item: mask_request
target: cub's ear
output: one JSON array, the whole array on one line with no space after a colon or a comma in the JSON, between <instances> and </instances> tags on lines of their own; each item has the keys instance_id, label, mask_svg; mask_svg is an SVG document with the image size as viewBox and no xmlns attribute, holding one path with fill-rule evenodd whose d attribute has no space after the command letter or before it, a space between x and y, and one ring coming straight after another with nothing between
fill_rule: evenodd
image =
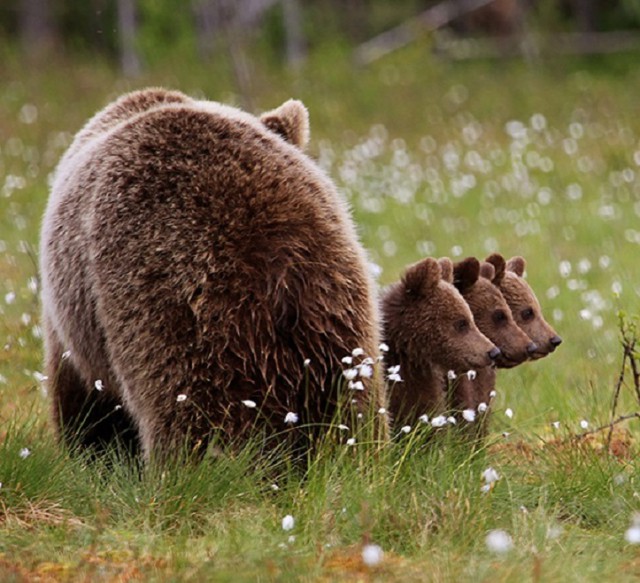
<instances>
[{"instance_id":1,"label":"cub's ear","mask_svg":"<svg viewBox=\"0 0 640 583\"><path fill-rule=\"evenodd\" d=\"M494 269L494 277L488 277L494 285L499 286L502 281L503 280L506 268L506 262L504 258L500 253L494 253L486 259L486 263L492 265Z\"/></svg>"},{"instance_id":2,"label":"cub's ear","mask_svg":"<svg viewBox=\"0 0 640 583\"><path fill-rule=\"evenodd\" d=\"M506 268L509 271L513 272L520 277L522 277L525 271L526 267L526 262L524 258L520 256L515 256L507 261Z\"/></svg>"},{"instance_id":3,"label":"cub's ear","mask_svg":"<svg viewBox=\"0 0 640 583\"><path fill-rule=\"evenodd\" d=\"M453 268L453 283L458 290L462 293L466 292L471 287L476 283L480 275L480 264L476 257L469 257L455 264Z\"/></svg>"},{"instance_id":4,"label":"cub's ear","mask_svg":"<svg viewBox=\"0 0 640 583\"><path fill-rule=\"evenodd\" d=\"M288 100L276 109L263 113L260 117L260 121L270 130L279 135L288 142L304 151L309 141L309 117L307 109L301 101L297 100Z\"/></svg>"},{"instance_id":5,"label":"cub's ear","mask_svg":"<svg viewBox=\"0 0 640 583\"><path fill-rule=\"evenodd\" d=\"M436 287L441 279L441 270L440 266L436 260L432 258L426 258L407 268L402 278L402 283L407 294L417 297L423 296L427 294Z\"/></svg>"},{"instance_id":6,"label":"cub's ear","mask_svg":"<svg viewBox=\"0 0 640 583\"><path fill-rule=\"evenodd\" d=\"M493 283L495 283L494 280L496 274L496 270L494 266L490 263L484 261L480 263L480 277L487 279Z\"/></svg>"},{"instance_id":7,"label":"cub's ear","mask_svg":"<svg viewBox=\"0 0 640 583\"><path fill-rule=\"evenodd\" d=\"M452 261L447 257L443 257L438 260L438 264L440 265L441 275L441 279L449 283L453 283L454 277L454 267Z\"/></svg>"}]
</instances>

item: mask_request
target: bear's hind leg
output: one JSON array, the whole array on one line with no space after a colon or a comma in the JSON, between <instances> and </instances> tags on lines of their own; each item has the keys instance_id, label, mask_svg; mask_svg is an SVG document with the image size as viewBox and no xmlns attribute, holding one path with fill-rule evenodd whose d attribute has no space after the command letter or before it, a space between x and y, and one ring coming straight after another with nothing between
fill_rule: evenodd
<instances>
[{"instance_id":1,"label":"bear's hind leg","mask_svg":"<svg viewBox=\"0 0 640 583\"><path fill-rule=\"evenodd\" d=\"M55 332L45 325L47 331L46 340L45 374L48 378L48 387L52 402L52 416L57 435L64 444L72 449L91 449L94 454L101 454L111 445L119 443L125 451L135 456L139 450L137 431L132 419L119 401L113 397L114 391L102 390L87 385L74 365L70 354L66 353ZM112 382L105 380L105 385Z\"/></svg>"}]
</instances>

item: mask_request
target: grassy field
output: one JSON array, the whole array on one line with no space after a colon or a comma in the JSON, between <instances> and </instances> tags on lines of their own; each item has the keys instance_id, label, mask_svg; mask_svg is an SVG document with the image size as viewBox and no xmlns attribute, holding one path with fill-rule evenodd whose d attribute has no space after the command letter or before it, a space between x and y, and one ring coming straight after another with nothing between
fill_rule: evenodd
<instances>
[{"instance_id":1,"label":"grassy field","mask_svg":"<svg viewBox=\"0 0 640 583\"><path fill-rule=\"evenodd\" d=\"M450 435L425 447L424 429L416 429L378 454L363 446L325 447L304 476L277 462L256 455L257 446L201 464L139 471L121 463L88 464L63 453L53 439L40 377L42 355L36 266L39 223L47 196L48 178L74 132L96 110L122 91L146 85L163 85L222 101L239 102L229 72L221 65L208 69L177 62L134 82L123 81L103 64L78 61L31 67L9 52L0 59L0 378L0 581L335 580L632 581L640 576L640 548L624 539L639 507L638 419L618 423L608 451L605 430L582 440L574 436L608 423L622 360L619 312L630 322L640 311L640 119L635 88L640 85L637 55L528 64L516 61L455 64L435 60L424 46L416 46L365 70L353 70L339 51L324 50L298 77L257 66L251 100L256 111L271 109L290 96L302 99L311 110L312 152L350 200L365 245L381 269L381 285L394 281L405 265L424 256L523 255L528 261L527 274L550 322L565 340L557 352L544 360L501 372L487 446L472 451ZM617 415L640 411L628 369L617 406ZM378 545L385 555L376 565L365 565L361 553L368 544ZM495 468L499 479L483 492L483 471ZM497 529L506 533L497 548L487 544L487 534ZM295 519L291 530L282 528L287 514Z\"/></svg>"}]
</instances>

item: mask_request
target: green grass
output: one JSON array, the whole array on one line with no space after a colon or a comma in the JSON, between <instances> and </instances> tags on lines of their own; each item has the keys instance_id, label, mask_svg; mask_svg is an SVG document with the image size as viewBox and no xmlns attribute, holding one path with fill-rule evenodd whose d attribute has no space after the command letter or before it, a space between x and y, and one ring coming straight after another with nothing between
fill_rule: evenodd
<instances>
[{"instance_id":1,"label":"green grass","mask_svg":"<svg viewBox=\"0 0 640 583\"><path fill-rule=\"evenodd\" d=\"M215 459L141 471L112 459L97 465L66 454L54 441L37 372L41 370L36 261L39 223L47 197L47 179L72 135L92 113L117 94L134 87L159 84L225 101L239 102L228 69L221 63L206 69L177 60L135 82L120 80L103 62L59 61L35 69L7 50L0 62L3 85L0 94L0 546L1 581L168 580L426 580L565 581L636 580L640 572L640 550L623 539L634 512L638 510L637 419L622 423L614 437L616 455L603 451L603 438L575 441L582 419L592 428L607 422L621 361L618 313L640 314L640 125L634 88L640 83L636 54L590 60L562 59L530 66L516 61L455 64L434 60L424 42L366 69L353 71L343 50L324 48L298 76L257 65L251 99L257 111L271 108L290 97L300 97L311 110L312 152L350 200L364 243L382 270L381 285L395 280L405 265L425 255L524 255L528 262L528 280L537 292L547 317L566 341L552 357L498 374L498 391L486 447L477 449L461 446L453 435L429 443L416 430L378 453L365 446L326 445L304 477L276 459L264 459L251 447ZM498 556L487 548L484 538L491 529L505 529L513 539L513 550ZM386 555L380 566L367 570L359 556L363 543L380 544ZM640 409L628 376L617 411L626 414ZM502 476L488 493L481 492L483 470L491 466ZM280 523L287 513L295 517L294 529L284 533Z\"/></svg>"}]
</instances>

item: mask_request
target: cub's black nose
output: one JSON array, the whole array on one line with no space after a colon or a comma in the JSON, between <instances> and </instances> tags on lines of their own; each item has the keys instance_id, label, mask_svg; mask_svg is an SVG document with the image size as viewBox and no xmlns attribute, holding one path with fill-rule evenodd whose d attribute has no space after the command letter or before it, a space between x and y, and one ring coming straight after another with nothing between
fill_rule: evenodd
<instances>
[{"instance_id":1,"label":"cub's black nose","mask_svg":"<svg viewBox=\"0 0 640 583\"><path fill-rule=\"evenodd\" d=\"M538 349L538 347L536 343L535 342L531 342L527 345L526 350L528 354L532 354L536 352Z\"/></svg>"},{"instance_id":2,"label":"cub's black nose","mask_svg":"<svg viewBox=\"0 0 640 583\"><path fill-rule=\"evenodd\" d=\"M494 346L488 353L489 358L493 361L494 360L501 354L501 352L499 348Z\"/></svg>"},{"instance_id":3,"label":"cub's black nose","mask_svg":"<svg viewBox=\"0 0 640 583\"><path fill-rule=\"evenodd\" d=\"M550 343L554 348L558 346L562 343L562 339L560 336L556 335L549 340Z\"/></svg>"}]
</instances>

